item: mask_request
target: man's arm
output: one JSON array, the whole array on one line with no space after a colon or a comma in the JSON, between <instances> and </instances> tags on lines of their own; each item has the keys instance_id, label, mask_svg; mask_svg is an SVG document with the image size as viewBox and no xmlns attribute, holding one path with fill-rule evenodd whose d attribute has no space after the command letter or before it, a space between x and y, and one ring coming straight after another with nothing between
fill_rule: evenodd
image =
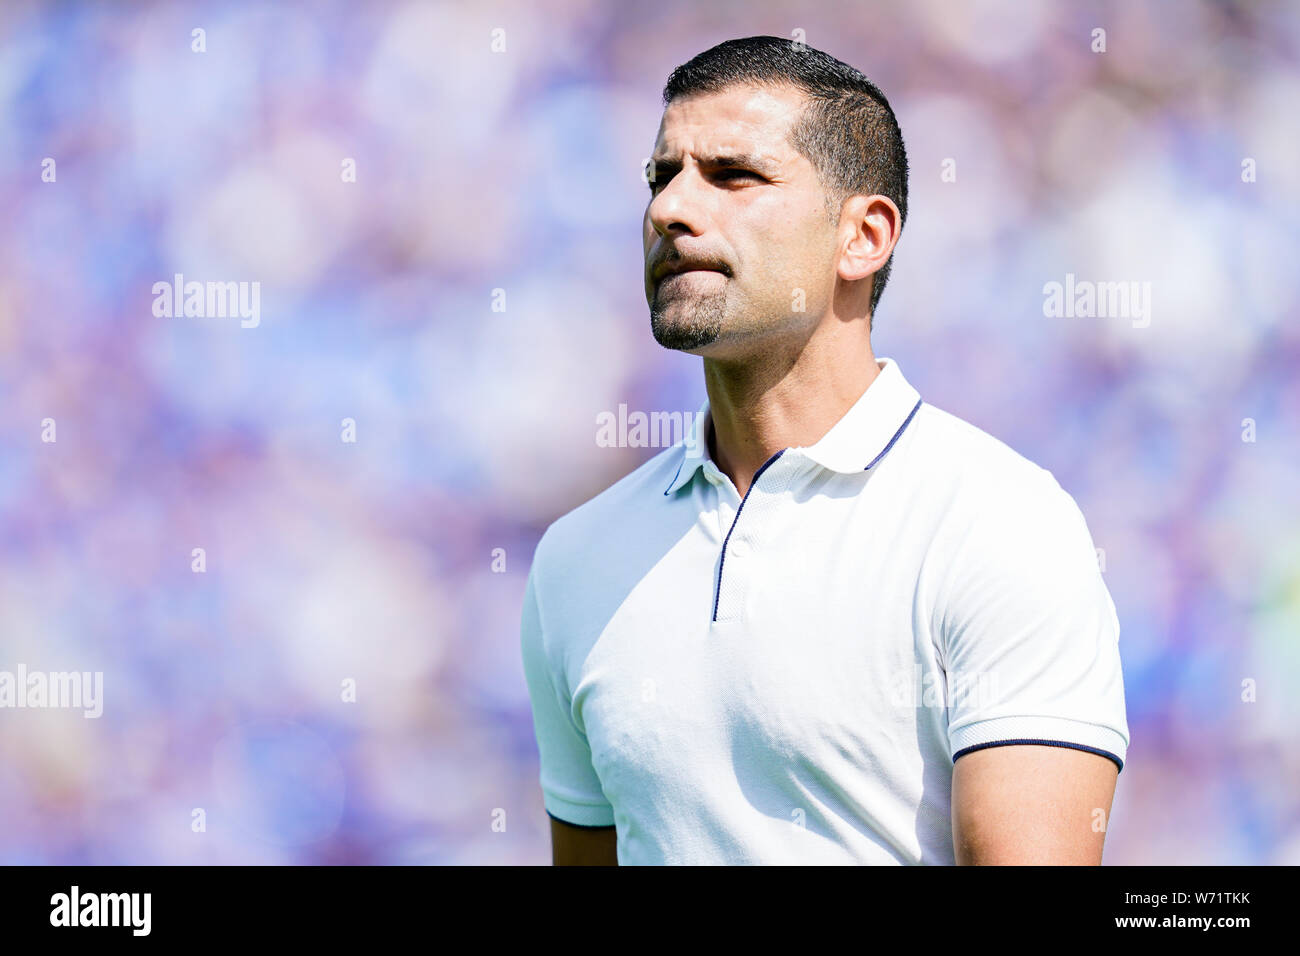
<instances>
[{"instance_id":1,"label":"man's arm","mask_svg":"<svg viewBox=\"0 0 1300 956\"><path fill-rule=\"evenodd\" d=\"M538 592L539 545L526 585L521 624L521 654L534 721L534 730L539 750L543 803L550 821L554 865L617 865L613 808L606 799L594 767L588 741L574 721L569 696L556 687L563 687L563 675L554 675L543 634L541 602ZM590 822L591 826L568 824L551 814L559 812L572 819Z\"/></svg>"},{"instance_id":2,"label":"man's arm","mask_svg":"<svg viewBox=\"0 0 1300 956\"><path fill-rule=\"evenodd\" d=\"M616 847L616 830L615 826L601 827L582 827L569 824L550 816L553 857L553 866L618 866Z\"/></svg>"},{"instance_id":3,"label":"man's arm","mask_svg":"<svg viewBox=\"0 0 1300 956\"><path fill-rule=\"evenodd\" d=\"M952 780L952 822L956 862L960 865L1100 865L1105 834L1119 767L1107 757L1068 747L1017 744L989 747L964 754L955 761Z\"/></svg>"}]
</instances>

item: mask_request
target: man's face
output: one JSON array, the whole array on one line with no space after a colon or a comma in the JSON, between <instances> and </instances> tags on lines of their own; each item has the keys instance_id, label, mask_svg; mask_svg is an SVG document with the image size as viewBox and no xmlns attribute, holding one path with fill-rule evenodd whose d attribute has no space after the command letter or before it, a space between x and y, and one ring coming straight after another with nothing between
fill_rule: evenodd
<instances>
[{"instance_id":1,"label":"man's face","mask_svg":"<svg viewBox=\"0 0 1300 956\"><path fill-rule=\"evenodd\" d=\"M835 226L827 221L824 193L812 164L789 144L786 136L801 114L804 95L795 89L736 86L722 92L675 100L665 110L652 157L650 198L643 224L646 292L655 339L665 347L718 358L739 359L782 338L806 334L826 308L834 287Z\"/></svg>"}]
</instances>

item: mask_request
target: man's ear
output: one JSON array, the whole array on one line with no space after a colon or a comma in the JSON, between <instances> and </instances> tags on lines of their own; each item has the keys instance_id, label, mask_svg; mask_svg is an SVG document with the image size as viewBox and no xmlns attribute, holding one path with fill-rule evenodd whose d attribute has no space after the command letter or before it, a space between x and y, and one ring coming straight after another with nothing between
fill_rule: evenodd
<instances>
[{"instance_id":1,"label":"man's ear","mask_svg":"<svg viewBox=\"0 0 1300 956\"><path fill-rule=\"evenodd\" d=\"M837 274L844 281L856 281L878 272L892 253L901 229L901 215L895 203L885 195L851 195L843 205L839 222L840 252Z\"/></svg>"}]
</instances>

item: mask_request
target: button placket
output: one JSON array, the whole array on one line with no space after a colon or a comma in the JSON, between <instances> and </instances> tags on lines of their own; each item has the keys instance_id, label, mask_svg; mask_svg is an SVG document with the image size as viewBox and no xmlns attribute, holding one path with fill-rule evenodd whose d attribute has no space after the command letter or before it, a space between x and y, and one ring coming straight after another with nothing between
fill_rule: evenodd
<instances>
[{"instance_id":1,"label":"button placket","mask_svg":"<svg viewBox=\"0 0 1300 956\"><path fill-rule=\"evenodd\" d=\"M741 500L723 543L715 585L715 597L712 621L717 622L737 617L742 606L751 565L753 538L748 529L760 529L766 513L788 486L791 474L773 467L788 449L784 449L773 456L758 469L745 496Z\"/></svg>"}]
</instances>

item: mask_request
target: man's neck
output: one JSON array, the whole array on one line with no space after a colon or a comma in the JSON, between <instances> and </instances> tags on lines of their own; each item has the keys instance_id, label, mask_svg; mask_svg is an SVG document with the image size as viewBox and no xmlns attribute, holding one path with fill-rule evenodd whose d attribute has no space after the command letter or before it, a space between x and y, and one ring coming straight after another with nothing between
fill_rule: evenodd
<instances>
[{"instance_id":1,"label":"man's neck","mask_svg":"<svg viewBox=\"0 0 1300 956\"><path fill-rule=\"evenodd\" d=\"M762 359L741 363L703 359L711 422L707 451L719 469L730 478L742 498L747 492L756 471L776 453L786 448L811 446L821 439L855 404L880 371L870 345L813 336L794 357L768 353Z\"/></svg>"}]
</instances>

